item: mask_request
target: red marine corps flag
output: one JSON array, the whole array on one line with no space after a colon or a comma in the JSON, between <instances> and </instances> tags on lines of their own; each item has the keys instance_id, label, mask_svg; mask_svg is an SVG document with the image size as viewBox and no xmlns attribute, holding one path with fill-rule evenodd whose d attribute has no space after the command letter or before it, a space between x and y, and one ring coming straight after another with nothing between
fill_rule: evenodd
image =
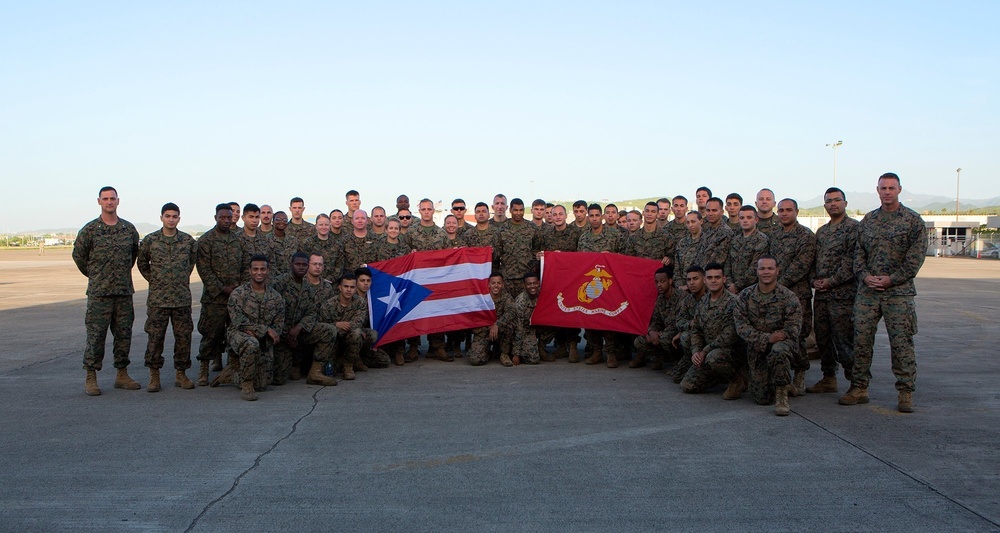
<instances>
[{"instance_id":1,"label":"red marine corps flag","mask_svg":"<svg viewBox=\"0 0 1000 533\"><path fill-rule=\"evenodd\" d=\"M646 333L657 296L654 278L655 271L663 265L658 261L606 252L548 252L543 256L541 286L536 307L531 318L531 325L595 329L642 335Z\"/></svg>"}]
</instances>

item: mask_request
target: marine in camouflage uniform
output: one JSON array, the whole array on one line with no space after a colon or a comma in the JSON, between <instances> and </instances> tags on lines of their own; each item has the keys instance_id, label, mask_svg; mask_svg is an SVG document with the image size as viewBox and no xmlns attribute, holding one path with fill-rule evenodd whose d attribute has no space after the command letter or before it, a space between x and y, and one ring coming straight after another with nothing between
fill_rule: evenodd
<instances>
[{"instance_id":1,"label":"marine in camouflage uniform","mask_svg":"<svg viewBox=\"0 0 1000 533\"><path fill-rule=\"evenodd\" d=\"M198 324L198 330L202 337L197 358L202 364L202 369L199 379L199 385L208 385L207 377L208 363L214 359L220 357L225 348L227 326L229 319L227 305L231 290L235 289L243 278L244 272L243 254L240 238L226 225L224 230L217 210L217 225L203 234L198 240L198 247L196 267L203 284L203 291L200 299L201 309ZM220 211L228 216L232 214Z\"/></svg>"},{"instance_id":2,"label":"marine in camouflage uniform","mask_svg":"<svg viewBox=\"0 0 1000 533\"><path fill-rule=\"evenodd\" d=\"M433 224L429 225L419 223L411 225L410 230L407 234L409 244L415 251L443 250L446 237L445 231L440 227ZM429 348L428 357L432 355L442 360L450 361L455 359L445 351L445 333L427 334L427 339ZM411 353L415 356L419 342L419 336L407 340L410 344Z\"/></svg>"},{"instance_id":3,"label":"marine in camouflage uniform","mask_svg":"<svg viewBox=\"0 0 1000 533\"><path fill-rule=\"evenodd\" d=\"M369 230L365 236L361 237L356 236L352 231L343 238L344 266L344 272L352 272L363 265L375 262L379 260L384 237L377 235Z\"/></svg>"},{"instance_id":4,"label":"marine in camouflage uniform","mask_svg":"<svg viewBox=\"0 0 1000 533\"><path fill-rule=\"evenodd\" d=\"M830 285L826 290L816 290L814 297L814 325L817 344L821 357L821 366L824 376L835 376L839 362L849 380L854 362L854 331L853 308L858 288L858 281L854 276L853 267L858 235L859 222L845 215L843 219L836 223L830 222L820 227L816 233L817 249L814 267L810 277L814 282L823 280Z\"/></svg>"},{"instance_id":5,"label":"marine in camouflage uniform","mask_svg":"<svg viewBox=\"0 0 1000 533\"><path fill-rule=\"evenodd\" d=\"M538 245L541 252L573 252L577 251L580 237L583 232L582 229L571 224L564 224L562 229L558 229L555 224L546 224L538 231ZM571 362L579 362L579 356L576 350L580 340L580 328L555 328L555 339L556 349L555 354L557 358L569 356ZM561 222L565 222L565 209L561 206L554 206L553 211L558 212Z\"/></svg>"},{"instance_id":6,"label":"marine in camouflage uniform","mask_svg":"<svg viewBox=\"0 0 1000 533\"><path fill-rule=\"evenodd\" d=\"M271 241L261 232L258 229L253 236L248 235L244 227L235 233L240 238L240 245L243 251L243 275L241 280L244 284L249 281L250 269L250 258L256 255L262 255L268 258L271 263L276 262L270 244Z\"/></svg>"},{"instance_id":7,"label":"marine in camouflage uniform","mask_svg":"<svg viewBox=\"0 0 1000 533\"><path fill-rule=\"evenodd\" d=\"M730 241L730 249L725 265L725 275L728 281L735 289L736 293L757 282L756 267L758 259L768 252L770 245L768 237L763 233L755 228L751 235L745 235L741 230L737 230Z\"/></svg>"},{"instance_id":8,"label":"marine in camouflage uniform","mask_svg":"<svg viewBox=\"0 0 1000 533\"><path fill-rule=\"evenodd\" d=\"M147 318L144 329L148 336L145 358L145 366L156 369L162 368L165 361L163 357L164 343L168 324L172 323L174 338L174 370L188 370L191 366L191 348L194 325L192 318L192 298L190 288L190 276L196 265L198 244L192 236L176 229L176 235L166 236L161 229L145 236L140 245L137 263L139 272L149 283L147 302Z\"/></svg>"},{"instance_id":9,"label":"marine in camouflage uniform","mask_svg":"<svg viewBox=\"0 0 1000 533\"><path fill-rule=\"evenodd\" d=\"M119 370L127 368L130 362L129 355L134 314L133 299L134 290L131 273L138 254L139 242L138 232L133 224L121 218L113 225L106 224L100 216L81 228L74 243L72 257L79 271L88 278L87 295L86 325L87 337L82 366L87 370L100 371L104 362L106 334L110 328L114 339L113 346L114 367ZM117 207L117 192L114 199Z\"/></svg>"},{"instance_id":10,"label":"marine in camouflage uniform","mask_svg":"<svg viewBox=\"0 0 1000 533\"><path fill-rule=\"evenodd\" d=\"M704 266L703 248L699 242L706 237L703 230L697 239L689 233L678 243L675 260L674 259L675 270L679 275L675 277L674 282L677 287L685 286L686 281L683 274L687 268L695 265Z\"/></svg>"},{"instance_id":11,"label":"marine in camouflage uniform","mask_svg":"<svg viewBox=\"0 0 1000 533\"><path fill-rule=\"evenodd\" d=\"M314 234L303 242L301 246L301 251L308 254L313 255L313 254L322 256L324 260L324 278L334 283L344 274L344 258L343 241L331 232L325 240L320 238Z\"/></svg>"},{"instance_id":12,"label":"marine in camouflage uniform","mask_svg":"<svg viewBox=\"0 0 1000 533\"><path fill-rule=\"evenodd\" d=\"M490 327L482 327L473 329L473 336L472 345L468 353L469 363L474 366L485 365L490 360L491 347L494 343L498 345L501 360L506 366L512 351L515 335L515 323L517 316L514 306L514 299L504 290L498 295L494 297L494 303L497 319L494 325L498 328L496 341L490 341Z\"/></svg>"},{"instance_id":13,"label":"marine in camouflage uniform","mask_svg":"<svg viewBox=\"0 0 1000 533\"><path fill-rule=\"evenodd\" d=\"M317 356L326 359L336 360L338 365L343 369L345 379L353 379L353 369L360 356L363 343L367 340L364 335L362 329L367 313L367 304L359 297L353 296L347 305L341 303L338 295L329 299L320 306L319 321L325 324L329 324L335 327L338 322L347 322L348 326L346 331L337 328L336 338L331 342L322 342L317 345Z\"/></svg>"},{"instance_id":14,"label":"marine in camouflage uniform","mask_svg":"<svg viewBox=\"0 0 1000 533\"><path fill-rule=\"evenodd\" d=\"M691 358L693 353L691 341L692 325L695 315L699 297L688 292L675 290L680 296L680 300L676 315L676 325L679 336L680 355L671 373L674 383L680 383L692 365Z\"/></svg>"},{"instance_id":15,"label":"marine in camouflage uniform","mask_svg":"<svg viewBox=\"0 0 1000 533\"><path fill-rule=\"evenodd\" d=\"M672 343L673 339L679 332L677 325L677 316L682 303L683 296L688 294L677 290L670 286L669 294L662 292L658 294L647 332L647 337L639 336L634 340L634 346L637 351L638 359L644 361L652 361L653 368L658 370L663 367L664 363L675 361L681 356L681 351L674 347ZM657 337L657 344L652 343L646 338L651 335Z\"/></svg>"},{"instance_id":16,"label":"marine in camouflage uniform","mask_svg":"<svg viewBox=\"0 0 1000 533\"><path fill-rule=\"evenodd\" d=\"M273 341L267 331L272 330L280 335L285 324L285 302L278 292L265 285L263 293L256 293L249 282L234 289L228 301L228 311L230 323L227 329L226 341L238 356L238 368L233 375L233 383L241 388L244 382L250 382L256 391L262 391L271 381L273 358Z\"/></svg>"},{"instance_id":17,"label":"marine in camouflage uniform","mask_svg":"<svg viewBox=\"0 0 1000 533\"><path fill-rule=\"evenodd\" d=\"M775 257L779 273L777 282L792 291L798 297L803 318L799 331L798 348L790 366L795 371L799 382L804 378L804 371L810 367L805 341L812 331L812 290L809 276L815 256L816 246L816 237L812 231L796 221L770 234L769 254ZM793 393L802 394L805 390L800 390ZM780 210L785 200L779 203Z\"/></svg>"},{"instance_id":18,"label":"marine in camouflage uniform","mask_svg":"<svg viewBox=\"0 0 1000 533\"><path fill-rule=\"evenodd\" d=\"M537 227L529 221L522 219L519 223L512 218L502 224L496 240L495 255L499 261L499 269L505 280L505 286L509 294L516 299L524 289L523 279L531 267L540 248L537 238Z\"/></svg>"},{"instance_id":19,"label":"marine in camouflage uniform","mask_svg":"<svg viewBox=\"0 0 1000 533\"><path fill-rule=\"evenodd\" d=\"M724 265L727 260L731 241L733 237L733 230L726 224L720 220L717 226L713 226L706 221L698 244L700 248L698 258L703 262L699 263L691 263L703 266L711 262L716 262Z\"/></svg>"},{"instance_id":20,"label":"marine in camouflage uniform","mask_svg":"<svg viewBox=\"0 0 1000 533\"><path fill-rule=\"evenodd\" d=\"M681 380L681 389L687 393L697 393L706 391L718 382L727 383L736 376L743 366L741 359L742 353L733 319L733 312L738 298L724 288L719 298L713 301L711 293L707 294L698 302L690 328L690 337L691 353L706 352L704 360L700 366L691 365Z\"/></svg>"},{"instance_id":21,"label":"marine in camouflage uniform","mask_svg":"<svg viewBox=\"0 0 1000 533\"><path fill-rule=\"evenodd\" d=\"M757 224L757 229L769 237L775 233L781 230L780 218L773 211L771 216L767 218L759 217Z\"/></svg>"},{"instance_id":22,"label":"marine in camouflage uniform","mask_svg":"<svg viewBox=\"0 0 1000 533\"><path fill-rule=\"evenodd\" d=\"M683 238L689 234L689 233L684 222L684 217L679 217L667 222L661 230L666 233L670 234L673 238L674 243L679 243Z\"/></svg>"},{"instance_id":23,"label":"marine in camouflage uniform","mask_svg":"<svg viewBox=\"0 0 1000 533\"><path fill-rule=\"evenodd\" d=\"M277 276L272 283L272 288L281 295L285 305L285 320L283 327L284 334L281 340L274 348L273 383L278 386L288 382L293 367L301 367L301 356L312 348L313 361L324 364L333 362L329 354L324 354L314 348L319 344L332 342L337 335L334 326L319 321L319 313L321 304L334 297L335 293L331 282L322 279L315 286L305 276L298 281L291 272ZM288 334L298 328L294 348Z\"/></svg>"},{"instance_id":24,"label":"marine in camouflage uniform","mask_svg":"<svg viewBox=\"0 0 1000 533\"><path fill-rule=\"evenodd\" d=\"M284 236L278 236L274 230L266 234L266 238L271 251L271 270L275 276L285 274L289 272L291 258L294 253L300 249L300 244L297 238L286 231Z\"/></svg>"},{"instance_id":25,"label":"marine in camouflage uniform","mask_svg":"<svg viewBox=\"0 0 1000 533\"><path fill-rule=\"evenodd\" d=\"M300 243L304 243L304 241L316 235L316 232L314 224L302 219L301 224L295 224L293 220L289 220L286 232L289 235L293 237Z\"/></svg>"},{"instance_id":26,"label":"marine in camouflage uniform","mask_svg":"<svg viewBox=\"0 0 1000 533\"><path fill-rule=\"evenodd\" d=\"M672 263L676 255L677 244L671 233L660 231L648 231L644 228L627 237L622 248L622 254L659 261L667 257Z\"/></svg>"},{"instance_id":27,"label":"marine in camouflage uniform","mask_svg":"<svg viewBox=\"0 0 1000 533\"><path fill-rule=\"evenodd\" d=\"M578 244L578 252L605 252L621 253L624 247L622 232L615 230L614 227L601 225L601 230L597 231L592 227L581 234ZM589 328L585 332L586 343L585 354L589 356L585 362L589 364L599 364L606 354L610 362L613 358L617 366L617 358L614 350L615 344L615 337L614 332Z\"/></svg>"},{"instance_id":28,"label":"marine in camouflage uniform","mask_svg":"<svg viewBox=\"0 0 1000 533\"><path fill-rule=\"evenodd\" d=\"M555 328L544 326L532 326L530 322L531 316L537 304L537 293L532 297L525 289L514 301L515 325L515 339L513 345L512 355L519 356L522 362L529 364L538 364L544 355L547 360L555 360L545 352L545 346L555 337Z\"/></svg>"},{"instance_id":29,"label":"marine in camouflage uniform","mask_svg":"<svg viewBox=\"0 0 1000 533\"><path fill-rule=\"evenodd\" d=\"M874 341L878 321L884 317L889 338L893 373L896 378L895 388L900 392L900 410L906 412L912 411L912 403L904 410L904 397L908 402L915 387L916 364L913 337L917 332L917 317L914 299L916 291L913 281L924 261L927 243L927 232L925 224L920 215L898 202L898 188L894 205L887 208L882 186L888 182L898 187L898 178L893 173L882 177L878 183L883 206L868 213L859 225L857 251L854 261L854 272L860 283L854 307L855 333L852 387L866 391L871 379L870 371ZM881 291L870 286L865 281L873 283L881 282Z\"/></svg>"},{"instance_id":30,"label":"marine in camouflage uniform","mask_svg":"<svg viewBox=\"0 0 1000 533\"><path fill-rule=\"evenodd\" d=\"M746 344L750 379L749 390L754 401L762 406L775 403L775 388L791 384L791 362L798 352L797 340L801 334L802 312L797 294L778 283L769 293L760 292L758 284L754 284L739 293L733 315L736 331ZM786 340L770 343L770 335L778 331L784 332Z\"/></svg>"}]
</instances>

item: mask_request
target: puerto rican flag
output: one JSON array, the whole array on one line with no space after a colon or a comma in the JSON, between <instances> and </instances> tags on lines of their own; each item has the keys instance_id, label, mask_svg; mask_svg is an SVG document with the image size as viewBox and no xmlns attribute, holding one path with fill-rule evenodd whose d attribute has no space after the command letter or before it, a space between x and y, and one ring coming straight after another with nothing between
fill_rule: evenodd
<instances>
[{"instance_id":1,"label":"puerto rican flag","mask_svg":"<svg viewBox=\"0 0 1000 533\"><path fill-rule=\"evenodd\" d=\"M492 267L492 247L477 247L415 252L394 259L368 264L372 272L372 284L367 296L370 322L378 334L376 346L416 336L493 325L496 321L496 311L487 286Z\"/></svg>"}]
</instances>

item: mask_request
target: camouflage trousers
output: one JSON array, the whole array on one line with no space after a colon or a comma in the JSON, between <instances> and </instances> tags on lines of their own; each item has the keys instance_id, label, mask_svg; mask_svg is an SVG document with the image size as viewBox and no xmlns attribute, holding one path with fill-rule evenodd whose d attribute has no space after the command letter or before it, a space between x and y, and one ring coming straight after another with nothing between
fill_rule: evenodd
<instances>
[{"instance_id":1,"label":"camouflage trousers","mask_svg":"<svg viewBox=\"0 0 1000 533\"><path fill-rule=\"evenodd\" d=\"M311 350L313 360L322 363L333 362L329 354L322 354L320 349L315 349L319 344L332 342L336 335L336 328L331 324L317 323L310 332L301 331L298 337L298 348L293 348L283 341L274 346L274 355L272 375L272 382L276 385L282 385L287 383L292 368L296 366L301 367L303 354Z\"/></svg>"},{"instance_id":2,"label":"camouflage trousers","mask_svg":"<svg viewBox=\"0 0 1000 533\"><path fill-rule=\"evenodd\" d=\"M660 331L657 335L658 344L650 343L645 336L637 336L633 343L639 357L641 357L650 362L660 362L664 364L676 361L680 356L680 349L676 348L672 345L672 337Z\"/></svg>"},{"instance_id":3,"label":"camouflage trousers","mask_svg":"<svg viewBox=\"0 0 1000 533\"><path fill-rule=\"evenodd\" d=\"M770 345L766 351L760 352L751 348L747 349L747 361L749 368L749 389L751 396L756 403L762 405L768 405L775 402L774 388L791 384L791 362L798 350L797 343L793 340L785 340Z\"/></svg>"},{"instance_id":4,"label":"camouflage trousers","mask_svg":"<svg viewBox=\"0 0 1000 533\"><path fill-rule=\"evenodd\" d=\"M114 368L126 368L130 363L129 356L134 315L133 299L131 295L126 296L88 297L85 321L86 329L86 343L83 360L84 369L101 371L103 363L107 333L110 328L113 338Z\"/></svg>"},{"instance_id":5,"label":"camouflage trousers","mask_svg":"<svg viewBox=\"0 0 1000 533\"><path fill-rule=\"evenodd\" d=\"M197 357L198 361L211 361L221 355L225 349L226 343L226 332L229 321L227 305L220 304L202 303L198 324L198 331L202 336L199 346L199 352Z\"/></svg>"},{"instance_id":6,"label":"camouflage trousers","mask_svg":"<svg viewBox=\"0 0 1000 533\"><path fill-rule=\"evenodd\" d=\"M739 370L742 365L740 360L741 350L730 348L717 348L708 352L701 366L696 366L692 364L683 377L680 385L684 393L699 393L707 390L719 382L728 383Z\"/></svg>"},{"instance_id":7,"label":"camouflage trousers","mask_svg":"<svg viewBox=\"0 0 1000 533\"><path fill-rule=\"evenodd\" d=\"M492 342L489 337L489 327L480 327L472 330L473 337L471 347L468 352L468 358L471 365L476 366L484 365L489 361L491 353L491 348L495 345L499 348L500 354L511 355L513 339L513 334L509 328L502 328L498 330L497 339Z\"/></svg>"},{"instance_id":8,"label":"camouflage trousers","mask_svg":"<svg viewBox=\"0 0 1000 533\"><path fill-rule=\"evenodd\" d=\"M179 370L188 370L191 366L191 352L192 336L194 327L191 306L166 308L162 307L147 307L147 318L144 329L148 336L148 340L145 355L145 366L150 368L161 369L165 362L163 357L164 345L168 324L172 324L174 339L174 369Z\"/></svg>"},{"instance_id":9,"label":"camouflage trousers","mask_svg":"<svg viewBox=\"0 0 1000 533\"><path fill-rule=\"evenodd\" d=\"M634 334L619 333L615 333L615 352L618 359L622 361L627 361L632 359L634 348L634 344L638 336Z\"/></svg>"},{"instance_id":10,"label":"camouflage trousers","mask_svg":"<svg viewBox=\"0 0 1000 533\"><path fill-rule=\"evenodd\" d=\"M806 298L799 298L803 316L798 343L798 347L790 363L793 370L808 370L810 366L807 349L807 339L812 332L813 320L812 297Z\"/></svg>"},{"instance_id":11,"label":"camouflage trousers","mask_svg":"<svg viewBox=\"0 0 1000 533\"><path fill-rule=\"evenodd\" d=\"M388 354L382 347L372 348L377 339L377 333L374 329L368 328L362 328L362 347L360 353L360 360L367 366L373 368L387 368L390 364L390 358Z\"/></svg>"},{"instance_id":12,"label":"camouflage trousers","mask_svg":"<svg viewBox=\"0 0 1000 533\"><path fill-rule=\"evenodd\" d=\"M854 339L853 300L817 299L814 304L814 328L817 344L821 357L821 366L824 376L836 376L838 363L848 372L853 371L854 357Z\"/></svg>"},{"instance_id":13,"label":"camouflage trousers","mask_svg":"<svg viewBox=\"0 0 1000 533\"><path fill-rule=\"evenodd\" d=\"M879 320L884 317L886 329L889 337L892 371L897 380L895 386L898 391L915 391L916 362L913 337L918 331L915 303L912 296L892 296L874 295L859 291L854 306L855 330L854 354L855 358L851 385L861 388L867 388L870 382L874 340Z\"/></svg>"},{"instance_id":14,"label":"camouflage trousers","mask_svg":"<svg viewBox=\"0 0 1000 533\"><path fill-rule=\"evenodd\" d=\"M261 390L271 383L273 359L273 349L271 339L266 336L261 339L241 331L233 331L228 333L226 340L231 348L237 355L239 368L233 373L233 382L238 388L245 381L252 382L255 389Z\"/></svg>"},{"instance_id":15,"label":"camouflage trousers","mask_svg":"<svg viewBox=\"0 0 1000 533\"><path fill-rule=\"evenodd\" d=\"M543 347L553 340L555 336L555 328L551 327L535 326L526 326L528 327L518 328L512 348L512 355L520 356L522 362L533 364L540 361L539 351L539 347Z\"/></svg>"},{"instance_id":16,"label":"camouflage trousers","mask_svg":"<svg viewBox=\"0 0 1000 533\"><path fill-rule=\"evenodd\" d=\"M616 354L615 332L602 330L590 329L586 329L584 336L586 341L585 352L588 355L592 355L595 349L601 349L605 357Z\"/></svg>"},{"instance_id":17,"label":"camouflage trousers","mask_svg":"<svg viewBox=\"0 0 1000 533\"><path fill-rule=\"evenodd\" d=\"M361 328L355 328L346 333L336 329L336 335L329 341L321 342L316 345L316 351L315 360L321 360L318 358L322 357L326 360L335 361L337 365L353 364L360 359L360 355L362 347L366 340L373 343L375 339L371 338L367 339Z\"/></svg>"},{"instance_id":18,"label":"camouflage trousers","mask_svg":"<svg viewBox=\"0 0 1000 533\"><path fill-rule=\"evenodd\" d=\"M671 373L672 378L676 381L682 381L687 372L693 365L691 358L693 354L690 342L690 331L684 331L680 333L679 343L680 347L680 354Z\"/></svg>"}]
</instances>

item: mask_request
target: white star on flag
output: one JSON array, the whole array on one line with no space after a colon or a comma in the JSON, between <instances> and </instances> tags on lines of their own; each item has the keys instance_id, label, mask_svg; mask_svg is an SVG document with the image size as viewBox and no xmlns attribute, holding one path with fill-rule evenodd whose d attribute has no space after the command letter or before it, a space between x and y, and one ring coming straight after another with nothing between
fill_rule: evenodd
<instances>
[{"instance_id":1,"label":"white star on flag","mask_svg":"<svg viewBox=\"0 0 1000 533\"><path fill-rule=\"evenodd\" d=\"M390 284L390 290L387 296L376 298L380 301L387 305L386 316L394 308L402 310L399 301L406 290L406 288L397 293L393 284Z\"/></svg>"}]
</instances>

